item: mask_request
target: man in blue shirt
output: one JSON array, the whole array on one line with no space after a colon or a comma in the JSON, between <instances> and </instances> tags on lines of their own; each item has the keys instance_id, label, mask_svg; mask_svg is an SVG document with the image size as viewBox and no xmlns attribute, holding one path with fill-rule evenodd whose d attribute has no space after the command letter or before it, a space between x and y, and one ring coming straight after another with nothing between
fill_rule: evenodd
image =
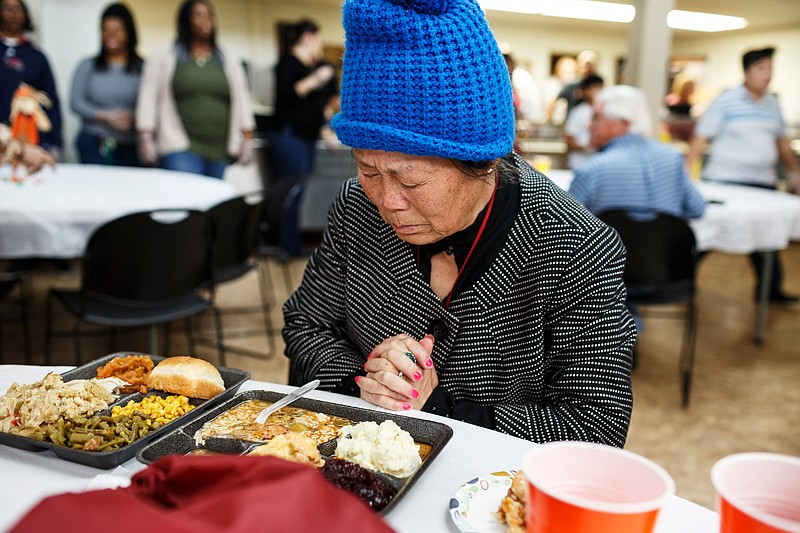
<instances>
[{"instance_id":1,"label":"man in blue shirt","mask_svg":"<svg viewBox=\"0 0 800 533\"><path fill-rule=\"evenodd\" d=\"M626 210L631 218L644 221L655 218L658 213L665 213L680 218L697 218L703 214L706 202L691 183L680 154L667 145L647 138L651 128L651 122L644 94L638 89L630 86L619 85L603 89L594 97L591 129L591 143L599 152L574 170L574 177L568 191L590 211L595 214L611 210ZM630 307L638 330L643 329L635 308Z\"/></svg>"},{"instance_id":2,"label":"man in blue shirt","mask_svg":"<svg viewBox=\"0 0 800 533\"><path fill-rule=\"evenodd\" d=\"M743 57L744 83L723 93L712 102L697 123L686 159L687 168L692 168L702 155L708 142L711 142L708 160L702 171L703 178L708 180L732 182L745 185L775 189L777 179L776 164L779 158L784 163L789 185L796 193L800 193L800 166L791 148L777 96L766 91L771 81L773 48L748 51ZM798 301L798 297L784 293L781 288L782 270L776 253L771 276L769 291L771 301L775 303L792 303ZM757 298L763 277L763 254L755 253L750 256L758 277Z\"/></svg>"},{"instance_id":3,"label":"man in blue shirt","mask_svg":"<svg viewBox=\"0 0 800 533\"><path fill-rule=\"evenodd\" d=\"M593 213L619 209L629 212L632 218L642 220L654 219L657 213L664 213L681 218L697 218L703 214L706 202L690 181L680 154L667 145L647 138L651 125L645 97L640 90L629 86L619 85L603 89L594 99L594 114L591 125L592 143L600 152L575 169L569 192Z\"/></svg>"}]
</instances>

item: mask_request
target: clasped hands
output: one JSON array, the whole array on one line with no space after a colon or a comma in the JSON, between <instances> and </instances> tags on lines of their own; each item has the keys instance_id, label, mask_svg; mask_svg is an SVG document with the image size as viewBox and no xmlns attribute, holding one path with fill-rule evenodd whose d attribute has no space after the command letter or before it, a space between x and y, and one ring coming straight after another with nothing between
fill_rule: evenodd
<instances>
[{"instance_id":1,"label":"clasped hands","mask_svg":"<svg viewBox=\"0 0 800 533\"><path fill-rule=\"evenodd\" d=\"M376 405L393 410L421 409L438 383L438 379L431 356L434 340L430 334L417 341L405 333L387 339L377 345L369 355L364 365L367 376L357 376L356 381L361 390L361 398Z\"/></svg>"}]
</instances>

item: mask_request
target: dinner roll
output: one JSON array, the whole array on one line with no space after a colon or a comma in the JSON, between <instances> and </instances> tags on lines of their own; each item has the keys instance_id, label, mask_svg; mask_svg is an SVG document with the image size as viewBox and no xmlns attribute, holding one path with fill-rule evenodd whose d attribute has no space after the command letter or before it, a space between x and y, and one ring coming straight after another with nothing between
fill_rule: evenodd
<instances>
[{"instance_id":1,"label":"dinner roll","mask_svg":"<svg viewBox=\"0 0 800 533\"><path fill-rule=\"evenodd\" d=\"M148 379L147 386L154 389L195 398L209 399L225 390L224 382L218 370L210 363L201 359L185 356L178 356L164 359L152 370Z\"/></svg>"}]
</instances>

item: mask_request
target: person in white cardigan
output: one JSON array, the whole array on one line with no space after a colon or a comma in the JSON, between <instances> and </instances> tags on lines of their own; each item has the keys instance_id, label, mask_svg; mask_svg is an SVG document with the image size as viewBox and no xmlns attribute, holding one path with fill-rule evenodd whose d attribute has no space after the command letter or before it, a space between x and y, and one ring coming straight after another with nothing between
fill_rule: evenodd
<instances>
[{"instance_id":1,"label":"person in white cardigan","mask_svg":"<svg viewBox=\"0 0 800 533\"><path fill-rule=\"evenodd\" d=\"M186 0L179 9L176 40L146 61L144 66L136 113L136 120L139 137L140 160L146 164L222 178L228 163L233 160L240 164L247 164L252 160L254 119L244 70L240 62L217 46L214 15L211 3L206 0Z\"/></svg>"}]
</instances>

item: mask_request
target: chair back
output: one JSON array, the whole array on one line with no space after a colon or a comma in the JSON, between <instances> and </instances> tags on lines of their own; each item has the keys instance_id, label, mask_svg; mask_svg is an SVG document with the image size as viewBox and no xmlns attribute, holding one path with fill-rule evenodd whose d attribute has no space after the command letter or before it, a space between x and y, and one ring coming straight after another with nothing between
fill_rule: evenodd
<instances>
[{"instance_id":1,"label":"chair back","mask_svg":"<svg viewBox=\"0 0 800 533\"><path fill-rule=\"evenodd\" d=\"M83 290L101 296L136 301L162 301L185 296L204 286L208 287L213 271L212 255L213 227L211 219L206 213L188 210L165 209L127 215L108 222L95 231L88 243L83 265Z\"/></svg>"},{"instance_id":2,"label":"chair back","mask_svg":"<svg viewBox=\"0 0 800 533\"><path fill-rule=\"evenodd\" d=\"M630 218L626 212L621 210L614 210L598 214L598 218L617 231L626 248L627 257L623 278L627 286L630 297L650 296L660 293L693 291L694 286L694 278L697 260L694 233L686 221L668 214L660 213L652 220L640 221Z\"/></svg>"},{"instance_id":3,"label":"chair back","mask_svg":"<svg viewBox=\"0 0 800 533\"><path fill-rule=\"evenodd\" d=\"M330 205L337 198L343 183L357 174L358 169L350 150L328 148L317 150L317 160L312 174L308 177L305 194L301 203L299 217L299 224L303 231L323 233L327 226L327 216Z\"/></svg>"},{"instance_id":4,"label":"chair back","mask_svg":"<svg viewBox=\"0 0 800 533\"><path fill-rule=\"evenodd\" d=\"M217 282L227 281L245 273L251 269L251 259L255 253L258 242L258 232L262 214L266 205L267 197L259 191L230 199L214 206L207 212L213 222L215 230L214 269Z\"/></svg>"},{"instance_id":5,"label":"chair back","mask_svg":"<svg viewBox=\"0 0 800 533\"><path fill-rule=\"evenodd\" d=\"M22 277L20 272L0 272L0 301L4 300L19 282L21 282Z\"/></svg>"},{"instance_id":6,"label":"chair back","mask_svg":"<svg viewBox=\"0 0 800 533\"><path fill-rule=\"evenodd\" d=\"M303 238L300 227L299 220L301 205L307 185L306 178L302 176L283 178L274 183L264 215L265 229L263 236L268 244L277 248L281 254L287 257L294 257L300 255L303 249Z\"/></svg>"}]
</instances>

